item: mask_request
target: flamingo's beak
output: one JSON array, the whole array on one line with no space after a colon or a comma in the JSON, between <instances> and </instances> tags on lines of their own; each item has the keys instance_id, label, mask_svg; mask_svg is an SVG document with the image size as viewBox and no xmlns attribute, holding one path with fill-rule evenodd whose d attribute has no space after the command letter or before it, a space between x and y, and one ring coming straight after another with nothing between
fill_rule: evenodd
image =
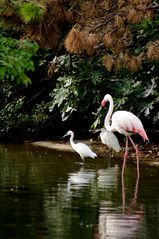
<instances>
[{"instance_id":1,"label":"flamingo's beak","mask_svg":"<svg viewBox=\"0 0 159 239\"><path fill-rule=\"evenodd\" d=\"M105 107L106 103L107 102L103 99L101 102L102 107Z\"/></svg>"}]
</instances>

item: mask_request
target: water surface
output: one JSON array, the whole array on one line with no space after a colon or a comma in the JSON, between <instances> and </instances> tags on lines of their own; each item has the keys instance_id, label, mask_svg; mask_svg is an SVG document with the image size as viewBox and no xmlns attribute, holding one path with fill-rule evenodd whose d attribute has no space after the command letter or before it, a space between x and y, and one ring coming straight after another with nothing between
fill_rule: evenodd
<instances>
[{"instance_id":1,"label":"water surface","mask_svg":"<svg viewBox=\"0 0 159 239\"><path fill-rule=\"evenodd\" d=\"M127 163L126 171L123 182L121 178L121 163L113 158L111 161L106 158L87 159L84 164L81 164L81 160L76 153L68 152L63 152L25 145L0 145L0 152L0 238L33 239L37 238L48 239L52 238L57 239L82 239L133 238L159 238L159 194L158 190L159 180L159 168L141 165L141 175L139 180L136 175L136 164Z\"/></svg>"}]
</instances>

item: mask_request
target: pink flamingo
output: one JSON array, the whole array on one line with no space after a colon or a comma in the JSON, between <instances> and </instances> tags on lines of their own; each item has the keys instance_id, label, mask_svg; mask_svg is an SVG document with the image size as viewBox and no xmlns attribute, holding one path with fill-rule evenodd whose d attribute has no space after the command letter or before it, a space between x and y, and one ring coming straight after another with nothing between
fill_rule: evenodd
<instances>
[{"instance_id":1,"label":"pink flamingo","mask_svg":"<svg viewBox=\"0 0 159 239\"><path fill-rule=\"evenodd\" d=\"M111 95L107 94L106 94L103 99L101 103L102 106L104 107L106 104L106 102L109 102L109 109L107 115L106 115L104 123L106 130L111 131L116 131L120 133L120 134L124 134L126 137L126 145L125 149L123 165L122 170L122 175L124 172L125 168L126 160L128 156L128 141L129 139L133 146L134 147L137 160L137 171L138 175L140 174L139 171L139 152L138 148L133 141L131 137L131 134L136 133L137 135L137 133L145 140L149 140L147 135L142 124L142 123L139 118L132 113L127 111L122 111L122 110L114 112L113 115L112 114L113 111L114 105L113 100ZM112 115L111 122L112 120L111 126L110 124L110 120L111 115Z\"/></svg>"}]
</instances>

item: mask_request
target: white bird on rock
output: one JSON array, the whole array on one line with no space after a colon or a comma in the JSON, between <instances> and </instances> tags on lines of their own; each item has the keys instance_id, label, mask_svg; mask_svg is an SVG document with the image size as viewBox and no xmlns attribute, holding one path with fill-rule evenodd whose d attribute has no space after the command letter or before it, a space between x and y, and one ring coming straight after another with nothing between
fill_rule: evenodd
<instances>
[{"instance_id":1,"label":"white bird on rock","mask_svg":"<svg viewBox=\"0 0 159 239\"><path fill-rule=\"evenodd\" d=\"M74 137L74 135L73 131L69 130L63 137L70 136L70 143L72 147L80 156L83 161L84 161L85 156L86 157L90 157L93 158L97 157L97 154L92 151L90 147L83 143L76 143L73 141Z\"/></svg>"},{"instance_id":2,"label":"white bird on rock","mask_svg":"<svg viewBox=\"0 0 159 239\"><path fill-rule=\"evenodd\" d=\"M109 149L112 149L116 151L117 152L119 152L121 149L119 142L116 136L113 132L109 131L104 128L101 128L103 129L99 129L101 130L100 137L103 144L107 145Z\"/></svg>"},{"instance_id":3,"label":"white bird on rock","mask_svg":"<svg viewBox=\"0 0 159 239\"><path fill-rule=\"evenodd\" d=\"M114 112L112 116L112 114L114 105L112 96L108 94L106 94L103 99L101 103L103 107L105 106L106 102L109 102L109 109L107 114L105 118L105 122L104 123L106 130L111 131L116 131L126 136L126 144L124 158L122 170L122 174L124 173L126 160L128 156L128 141L129 139L133 146L134 147L137 160L137 171L139 176L139 151L137 147L133 141L131 137L131 134L138 134L145 140L149 140L147 135L142 124L142 123L139 118L132 113L127 111L122 111L122 110ZM112 122L110 126L110 124L110 117Z\"/></svg>"}]
</instances>

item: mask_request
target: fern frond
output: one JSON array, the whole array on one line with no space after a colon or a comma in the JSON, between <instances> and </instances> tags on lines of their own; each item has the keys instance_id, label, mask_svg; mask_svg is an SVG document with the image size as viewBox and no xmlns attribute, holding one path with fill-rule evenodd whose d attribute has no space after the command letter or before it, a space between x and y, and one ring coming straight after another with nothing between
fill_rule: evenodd
<instances>
[{"instance_id":1,"label":"fern frond","mask_svg":"<svg viewBox=\"0 0 159 239\"><path fill-rule=\"evenodd\" d=\"M32 22L39 21L43 17L45 10L44 6L40 5L36 3L31 2L29 3L22 3L20 7L19 8L19 13L21 17L21 18L26 24Z\"/></svg>"}]
</instances>

